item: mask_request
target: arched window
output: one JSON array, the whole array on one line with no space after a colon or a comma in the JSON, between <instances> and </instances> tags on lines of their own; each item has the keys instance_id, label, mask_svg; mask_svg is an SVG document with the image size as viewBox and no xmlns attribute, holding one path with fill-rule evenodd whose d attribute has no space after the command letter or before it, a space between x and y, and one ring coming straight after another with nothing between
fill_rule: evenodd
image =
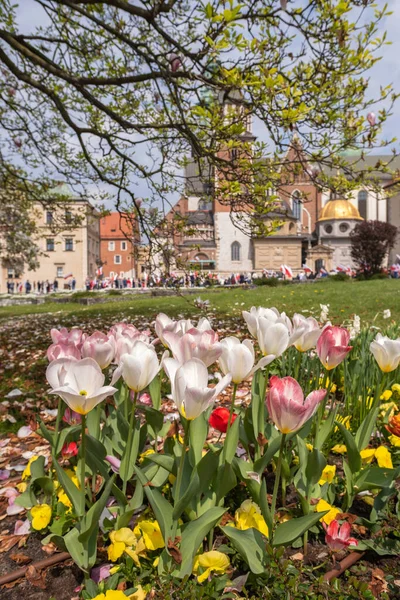
<instances>
[{"instance_id":1,"label":"arched window","mask_svg":"<svg viewBox=\"0 0 400 600\"><path fill-rule=\"evenodd\" d=\"M358 194L358 210L360 214L361 217L366 220L367 218L367 210L368 192L365 190L361 190Z\"/></svg>"},{"instance_id":2,"label":"arched window","mask_svg":"<svg viewBox=\"0 0 400 600\"><path fill-rule=\"evenodd\" d=\"M236 241L231 244L231 260L234 261L240 261L241 259L241 246L239 242Z\"/></svg>"},{"instance_id":3,"label":"arched window","mask_svg":"<svg viewBox=\"0 0 400 600\"><path fill-rule=\"evenodd\" d=\"M296 220L301 220L301 193L297 190L293 192L292 197L292 209L293 215Z\"/></svg>"}]
</instances>

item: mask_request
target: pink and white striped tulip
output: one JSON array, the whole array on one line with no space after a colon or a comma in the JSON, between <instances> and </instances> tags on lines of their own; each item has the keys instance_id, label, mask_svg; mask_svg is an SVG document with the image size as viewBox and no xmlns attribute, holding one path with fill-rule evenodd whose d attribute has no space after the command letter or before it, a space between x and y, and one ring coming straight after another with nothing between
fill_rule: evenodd
<instances>
[{"instance_id":1,"label":"pink and white striped tulip","mask_svg":"<svg viewBox=\"0 0 400 600\"><path fill-rule=\"evenodd\" d=\"M59 343L50 345L47 350L47 357L50 362L59 359L59 358L72 357L76 359L81 359L81 352L78 346L74 344L61 342Z\"/></svg>"},{"instance_id":2,"label":"pink and white striped tulip","mask_svg":"<svg viewBox=\"0 0 400 600\"><path fill-rule=\"evenodd\" d=\"M323 329L316 346L317 352L321 362L327 370L331 370L341 363L352 349L352 346L348 346L350 339L350 333L347 329L329 325Z\"/></svg>"},{"instance_id":3,"label":"pink and white striped tulip","mask_svg":"<svg viewBox=\"0 0 400 600\"><path fill-rule=\"evenodd\" d=\"M266 399L266 403L270 417L278 429L285 434L297 431L312 417L316 410L318 405L324 398L326 394L326 390L316 390L312 392L304 399L304 394L298 382L291 377L278 378L277 376L270 377L270 389Z\"/></svg>"},{"instance_id":4,"label":"pink and white striped tulip","mask_svg":"<svg viewBox=\"0 0 400 600\"><path fill-rule=\"evenodd\" d=\"M114 358L116 350L116 346L114 338L112 335L107 335L99 331L95 331L92 335L87 337L82 345L81 352L83 358L93 358L102 369L106 368L110 365Z\"/></svg>"},{"instance_id":5,"label":"pink and white striped tulip","mask_svg":"<svg viewBox=\"0 0 400 600\"><path fill-rule=\"evenodd\" d=\"M69 332L67 328L61 328L60 330L53 328L50 332L51 338L54 344L72 344L80 348L85 338L85 334L83 334L82 330L76 328L72 328Z\"/></svg>"},{"instance_id":6,"label":"pink and white striped tulip","mask_svg":"<svg viewBox=\"0 0 400 600\"><path fill-rule=\"evenodd\" d=\"M104 382L105 378L99 365L91 358L85 358L78 361L66 358L53 361L48 367L46 373L47 380L51 386L59 380L60 385L54 388L50 393L58 395L65 401L72 410L82 415L86 415L97 405L109 396L115 393L117 389L111 386L104 386Z\"/></svg>"},{"instance_id":7,"label":"pink and white striped tulip","mask_svg":"<svg viewBox=\"0 0 400 600\"><path fill-rule=\"evenodd\" d=\"M191 359L182 365L176 360L172 358L163 358L163 367L171 382L171 391L173 399L181 415L189 420L193 420L205 411L208 407L212 405L217 397L231 382L231 374L227 375L220 380L214 388L208 388L208 371L203 361L196 358Z\"/></svg>"},{"instance_id":8,"label":"pink and white striped tulip","mask_svg":"<svg viewBox=\"0 0 400 600\"><path fill-rule=\"evenodd\" d=\"M159 313L156 318L155 325L155 329L157 336L165 347L169 347L165 335L166 332L171 332L181 337L190 330L194 328L194 326L190 319L183 319L175 321L163 313ZM208 331L213 329L207 318L201 318L198 323L196 329L200 331Z\"/></svg>"},{"instance_id":9,"label":"pink and white striped tulip","mask_svg":"<svg viewBox=\"0 0 400 600\"><path fill-rule=\"evenodd\" d=\"M224 375L231 374L233 383L239 383L251 376L254 372L270 363L275 359L274 355L264 356L254 367L255 355L253 344L250 340L246 339L241 343L238 338L231 336L221 340L222 353L218 360L218 363Z\"/></svg>"},{"instance_id":10,"label":"pink and white striped tulip","mask_svg":"<svg viewBox=\"0 0 400 600\"><path fill-rule=\"evenodd\" d=\"M322 331L316 319L312 317L307 318L300 314L295 314L293 317L293 321L294 331L302 331L301 335L296 340L293 344L299 352L305 352L315 347Z\"/></svg>"},{"instance_id":11,"label":"pink and white striped tulip","mask_svg":"<svg viewBox=\"0 0 400 600\"><path fill-rule=\"evenodd\" d=\"M223 350L222 346L218 340L218 335L215 331L211 330L202 331L196 328L192 328L181 336L177 333L166 331L164 333L164 338L168 346L171 350L174 357L181 365L194 358L202 360L207 367L214 363L221 355Z\"/></svg>"},{"instance_id":12,"label":"pink and white striped tulip","mask_svg":"<svg viewBox=\"0 0 400 600\"><path fill-rule=\"evenodd\" d=\"M326 543L333 552L341 551L351 545L356 546L358 545L358 541L354 538L350 537L351 529L351 525L347 522L343 523L340 528L339 523L336 519L330 522L329 527L323 522L323 526L326 532L325 541Z\"/></svg>"},{"instance_id":13,"label":"pink and white striped tulip","mask_svg":"<svg viewBox=\"0 0 400 600\"><path fill-rule=\"evenodd\" d=\"M109 336L113 336L116 342L117 342L120 336L134 337L140 333L138 329L132 324L121 322L117 323L111 327L108 333Z\"/></svg>"}]
</instances>

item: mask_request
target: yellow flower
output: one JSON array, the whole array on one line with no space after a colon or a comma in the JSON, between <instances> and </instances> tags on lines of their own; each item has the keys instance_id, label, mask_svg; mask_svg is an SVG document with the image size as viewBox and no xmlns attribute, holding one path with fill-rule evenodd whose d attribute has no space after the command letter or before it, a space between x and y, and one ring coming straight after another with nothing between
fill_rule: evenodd
<instances>
[{"instance_id":1,"label":"yellow flower","mask_svg":"<svg viewBox=\"0 0 400 600\"><path fill-rule=\"evenodd\" d=\"M400 394L400 384L396 383L397 384L393 384L391 389L392 389L393 392L398 392L396 393Z\"/></svg>"},{"instance_id":2,"label":"yellow flower","mask_svg":"<svg viewBox=\"0 0 400 600\"><path fill-rule=\"evenodd\" d=\"M371 408L374 400L374 397L372 396L367 396L365 402L367 408ZM362 397L360 397L360 400L362 400Z\"/></svg>"},{"instance_id":3,"label":"yellow flower","mask_svg":"<svg viewBox=\"0 0 400 600\"><path fill-rule=\"evenodd\" d=\"M27 488L27 484L26 482L22 482L16 485L17 490L21 493L25 492Z\"/></svg>"},{"instance_id":4,"label":"yellow flower","mask_svg":"<svg viewBox=\"0 0 400 600\"><path fill-rule=\"evenodd\" d=\"M235 514L235 527L240 530L245 530L251 528L255 528L268 538L268 528L266 523L261 514L260 508L249 499L243 502Z\"/></svg>"},{"instance_id":5,"label":"yellow flower","mask_svg":"<svg viewBox=\"0 0 400 600\"><path fill-rule=\"evenodd\" d=\"M351 416L349 415L345 416L338 416L337 415L336 420L340 423L348 430L350 430L350 424ZM339 428L336 426L334 430L334 432L337 432Z\"/></svg>"},{"instance_id":6,"label":"yellow flower","mask_svg":"<svg viewBox=\"0 0 400 600\"><path fill-rule=\"evenodd\" d=\"M131 595L129 597L130 600L145 600L147 594L143 589L141 585L138 585L136 591ZM114 599L117 600L119 599Z\"/></svg>"},{"instance_id":7,"label":"yellow flower","mask_svg":"<svg viewBox=\"0 0 400 600\"><path fill-rule=\"evenodd\" d=\"M139 463L142 463L146 457L150 455L155 453L155 450L151 448L140 454L139 459Z\"/></svg>"},{"instance_id":8,"label":"yellow flower","mask_svg":"<svg viewBox=\"0 0 400 600\"><path fill-rule=\"evenodd\" d=\"M312 451L313 449L313 445L309 443L306 443L306 446L309 451Z\"/></svg>"},{"instance_id":9,"label":"yellow flower","mask_svg":"<svg viewBox=\"0 0 400 600\"><path fill-rule=\"evenodd\" d=\"M380 405L380 415L381 417L385 417L387 415L389 419L394 415L397 410L397 406L395 402L388 402Z\"/></svg>"},{"instance_id":10,"label":"yellow flower","mask_svg":"<svg viewBox=\"0 0 400 600\"><path fill-rule=\"evenodd\" d=\"M130 595L131 596L126 596L122 591L118 590L109 590L104 593L99 594L92 600L145 600L147 594L139 584L137 587L137 591Z\"/></svg>"},{"instance_id":11,"label":"yellow flower","mask_svg":"<svg viewBox=\"0 0 400 600\"><path fill-rule=\"evenodd\" d=\"M71 480L78 489L80 488L80 483L78 478L76 474L76 468L75 466L75 470L69 469L65 469L64 471L65 473Z\"/></svg>"},{"instance_id":12,"label":"yellow flower","mask_svg":"<svg viewBox=\"0 0 400 600\"><path fill-rule=\"evenodd\" d=\"M363 463L368 464L370 464L374 458L376 450L372 448L366 448L360 452L361 460L362 458Z\"/></svg>"},{"instance_id":13,"label":"yellow flower","mask_svg":"<svg viewBox=\"0 0 400 600\"><path fill-rule=\"evenodd\" d=\"M31 511L32 521L32 525L33 529L37 530L41 530L48 526L51 520L52 515L52 511L51 507L47 504L40 504L32 507Z\"/></svg>"},{"instance_id":14,"label":"yellow flower","mask_svg":"<svg viewBox=\"0 0 400 600\"><path fill-rule=\"evenodd\" d=\"M72 508L72 504L69 498L66 493L62 490L60 490L58 494L58 501L70 509Z\"/></svg>"},{"instance_id":15,"label":"yellow flower","mask_svg":"<svg viewBox=\"0 0 400 600\"><path fill-rule=\"evenodd\" d=\"M121 566L119 565L115 565L115 566L110 568L110 575L112 575L119 571L121 568Z\"/></svg>"},{"instance_id":16,"label":"yellow flower","mask_svg":"<svg viewBox=\"0 0 400 600\"><path fill-rule=\"evenodd\" d=\"M142 534L143 539L146 549L153 551L165 547L164 540L161 533L160 527L157 521L143 520L138 523L134 529L134 534L139 538Z\"/></svg>"},{"instance_id":17,"label":"yellow flower","mask_svg":"<svg viewBox=\"0 0 400 600\"><path fill-rule=\"evenodd\" d=\"M342 511L335 507L331 505L323 499L320 499L315 508L316 512L320 512L328 510L329 512L324 515L320 520L328 525L338 516Z\"/></svg>"},{"instance_id":18,"label":"yellow flower","mask_svg":"<svg viewBox=\"0 0 400 600\"><path fill-rule=\"evenodd\" d=\"M334 465L327 465L324 469L321 475L321 477L319 481L319 485L323 485L326 483L331 484L335 476L336 472L336 466Z\"/></svg>"},{"instance_id":19,"label":"yellow flower","mask_svg":"<svg viewBox=\"0 0 400 600\"><path fill-rule=\"evenodd\" d=\"M171 485L173 485L174 484L176 480L176 476L174 474L170 473L168 477L168 480Z\"/></svg>"},{"instance_id":20,"label":"yellow flower","mask_svg":"<svg viewBox=\"0 0 400 600\"><path fill-rule=\"evenodd\" d=\"M109 536L111 543L108 549L108 557L113 563L120 558L124 552L126 547L136 545L137 539L132 530L128 528L122 528L115 531L110 532Z\"/></svg>"},{"instance_id":21,"label":"yellow flower","mask_svg":"<svg viewBox=\"0 0 400 600\"><path fill-rule=\"evenodd\" d=\"M21 476L21 479L24 480L30 477L31 475L31 464L39 458L38 456L33 456L29 461L26 467Z\"/></svg>"},{"instance_id":22,"label":"yellow flower","mask_svg":"<svg viewBox=\"0 0 400 600\"><path fill-rule=\"evenodd\" d=\"M385 446L381 446L376 449L375 454L378 464L379 467L388 468L393 469L393 466L390 452Z\"/></svg>"},{"instance_id":23,"label":"yellow flower","mask_svg":"<svg viewBox=\"0 0 400 600\"><path fill-rule=\"evenodd\" d=\"M385 390L380 397L381 400L387 401L391 398L393 394L392 390Z\"/></svg>"},{"instance_id":24,"label":"yellow flower","mask_svg":"<svg viewBox=\"0 0 400 600\"><path fill-rule=\"evenodd\" d=\"M338 454L342 454L346 453L347 449L345 445L346 444L337 444L333 447L332 447L331 451Z\"/></svg>"},{"instance_id":25,"label":"yellow flower","mask_svg":"<svg viewBox=\"0 0 400 600\"><path fill-rule=\"evenodd\" d=\"M227 570L230 564L229 559L227 555L221 552L217 551L210 551L197 556L196 556L193 568L193 572L196 574L200 566L206 570L202 574L198 575L197 579L200 584L207 579L212 572L216 572L223 573Z\"/></svg>"},{"instance_id":26,"label":"yellow flower","mask_svg":"<svg viewBox=\"0 0 400 600\"><path fill-rule=\"evenodd\" d=\"M394 446L396 447L400 447L400 437L399 437L395 435L390 435L389 438L390 443Z\"/></svg>"},{"instance_id":27,"label":"yellow flower","mask_svg":"<svg viewBox=\"0 0 400 600\"><path fill-rule=\"evenodd\" d=\"M299 463L299 458L296 454L295 456L293 456L292 460L292 464L294 465L298 465Z\"/></svg>"}]
</instances>

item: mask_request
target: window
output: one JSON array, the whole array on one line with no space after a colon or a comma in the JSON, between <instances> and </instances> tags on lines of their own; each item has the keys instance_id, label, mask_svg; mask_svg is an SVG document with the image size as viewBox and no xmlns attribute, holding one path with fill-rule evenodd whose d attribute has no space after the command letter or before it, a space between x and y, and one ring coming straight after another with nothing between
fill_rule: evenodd
<instances>
[{"instance_id":1,"label":"window","mask_svg":"<svg viewBox=\"0 0 400 600\"><path fill-rule=\"evenodd\" d=\"M368 194L366 190L361 190L358 194L358 210L360 214L360 215L363 219L367 219L367 208Z\"/></svg>"},{"instance_id":2,"label":"window","mask_svg":"<svg viewBox=\"0 0 400 600\"><path fill-rule=\"evenodd\" d=\"M7 277L10 279L14 278L14 270L12 268L8 268L7 271Z\"/></svg>"},{"instance_id":3,"label":"window","mask_svg":"<svg viewBox=\"0 0 400 600\"><path fill-rule=\"evenodd\" d=\"M55 250L54 241L54 239L50 238L48 239L46 239L46 251L50 252Z\"/></svg>"},{"instance_id":4,"label":"window","mask_svg":"<svg viewBox=\"0 0 400 600\"><path fill-rule=\"evenodd\" d=\"M235 161L239 158L239 149L237 148L233 148L231 151L231 158L234 162Z\"/></svg>"},{"instance_id":5,"label":"window","mask_svg":"<svg viewBox=\"0 0 400 600\"><path fill-rule=\"evenodd\" d=\"M127 249L127 242L125 241L121 241L120 245L121 249L121 250L126 251Z\"/></svg>"},{"instance_id":6,"label":"window","mask_svg":"<svg viewBox=\"0 0 400 600\"><path fill-rule=\"evenodd\" d=\"M63 267L64 266L58 266L57 269L57 278L60 278L64 276Z\"/></svg>"},{"instance_id":7,"label":"window","mask_svg":"<svg viewBox=\"0 0 400 600\"><path fill-rule=\"evenodd\" d=\"M66 238L65 241L65 251L73 251L73 238Z\"/></svg>"},{"instance_id":8,"label":"window","mask_svg":"<svg viewBox=\"0 0 400 600\"><path fill-rule=\"evenodd\" d=\"M293 215L296 220L301 220L301 194L299 191L295 191L292 195L292 209Z\"/></svg>"},{"instance_id":9,"label":"window","mask_svg":"<svg viewBox=\"0 0 400 600\"><path fill-rule=\"evenodd\" d=\"M327 234L331 234L333 230L333 229L332 225L326 225L324 228L324 229Z\"/></svg>"},{"instance_id":10,"label":"window","mask_svg":"<svg viewBox=\"0 0 400 600\"><path fill-rule=\"evenodd\" d=\"M349 228L349 225L346 223L341 223L339 226L339 230L343 233L347 232Z\"/></svg>"},{"instance_id":11,"label":"window","mask_svg":"<svg viewBox=\"0 0 400 600\"><path fill-rule=\"evenodd\" d=\"M239 242L236 241L232 243L231 248L231 260L234 261L240 261L241 259L241 246Z\"/></svg>"},{"instance_id":12,"label":"window","mask_svg":"<svg viewBox=\"0 0 400 600\"><path fill-rule=\"evenodd\" d=\"M115 255L114 258L114 263L117 264L121 264L122 260L121 259L121 255Z\"/></svg>"},{"instance_id":13,"label":"window","mask_svg":"<svg viewBox=\"0 0 400 600\"><path fill-rule=\"evenodd\" d=\"M65 212L65 220L66 224L71 224L72 222L72 215L71 211L67 210Z\"/></svg>"},{"instance_id":14,"label":"window","mask_svg":"<svg viewBox=\"0 0 400 600\"><path fill-rule=\"evenodd\" d=\"M51 211L46 211L46 224L50 225L51 224L53 223L53 212Z\"/></svg>"},{"instance_id":15,"label":"window","mask_svg":"<svg viewBox=\"0 0 400 600\"><path fill-rule=\"evenodd\" d=\"M211 195L213 191L213 184L209 182L207 183L203 183L203 190L204 194L209 195Z\"/></svg>"},{"instance_id":16,"label":"window","mask_svg":"<svg viewBox=\"0 0 400 600\"><path fill-rule=\"evenodd\" d=\"M110 251L114 251L115 249L115 242L113 241L109 241L108 244L108 250Z\"/></svg>"}]
</instances>

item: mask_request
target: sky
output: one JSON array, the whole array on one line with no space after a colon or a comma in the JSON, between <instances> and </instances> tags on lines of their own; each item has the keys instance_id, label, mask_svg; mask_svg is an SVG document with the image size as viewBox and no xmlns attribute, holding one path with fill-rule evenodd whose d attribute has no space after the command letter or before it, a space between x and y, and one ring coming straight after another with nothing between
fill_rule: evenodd
<instances>
[{"instance_id":1,"label":"sky","mask_svg":"<svg viewBox=\"0 0 400 600\"><path fill-rule=\"evenodd\" d=\"M392 43L381 50L382 59L369 71L371 96L376 98L379 93L379 88L392 83L396 91L400 93L400 0L388 0L388 7L393 14L385 18L379 33L387 32L387 40ZM37 26L44 25L44 13L37 3L32 0L19 0L19 5L17 11L18 16L19 30L24 33L30 32ZM387 120L383 134L383 138L397 137L399 141L395 145L397 152L400 152L400 99L398 100L394 114ZM253 131L255 135L263 139L262 124L254 123ZM138 195L146 196L146 188L138 183ZM376 4L380 9L385 4L382 0L377 0ZM375 111L379 110L378 104Z\"/></svg>"}]
</instances>

